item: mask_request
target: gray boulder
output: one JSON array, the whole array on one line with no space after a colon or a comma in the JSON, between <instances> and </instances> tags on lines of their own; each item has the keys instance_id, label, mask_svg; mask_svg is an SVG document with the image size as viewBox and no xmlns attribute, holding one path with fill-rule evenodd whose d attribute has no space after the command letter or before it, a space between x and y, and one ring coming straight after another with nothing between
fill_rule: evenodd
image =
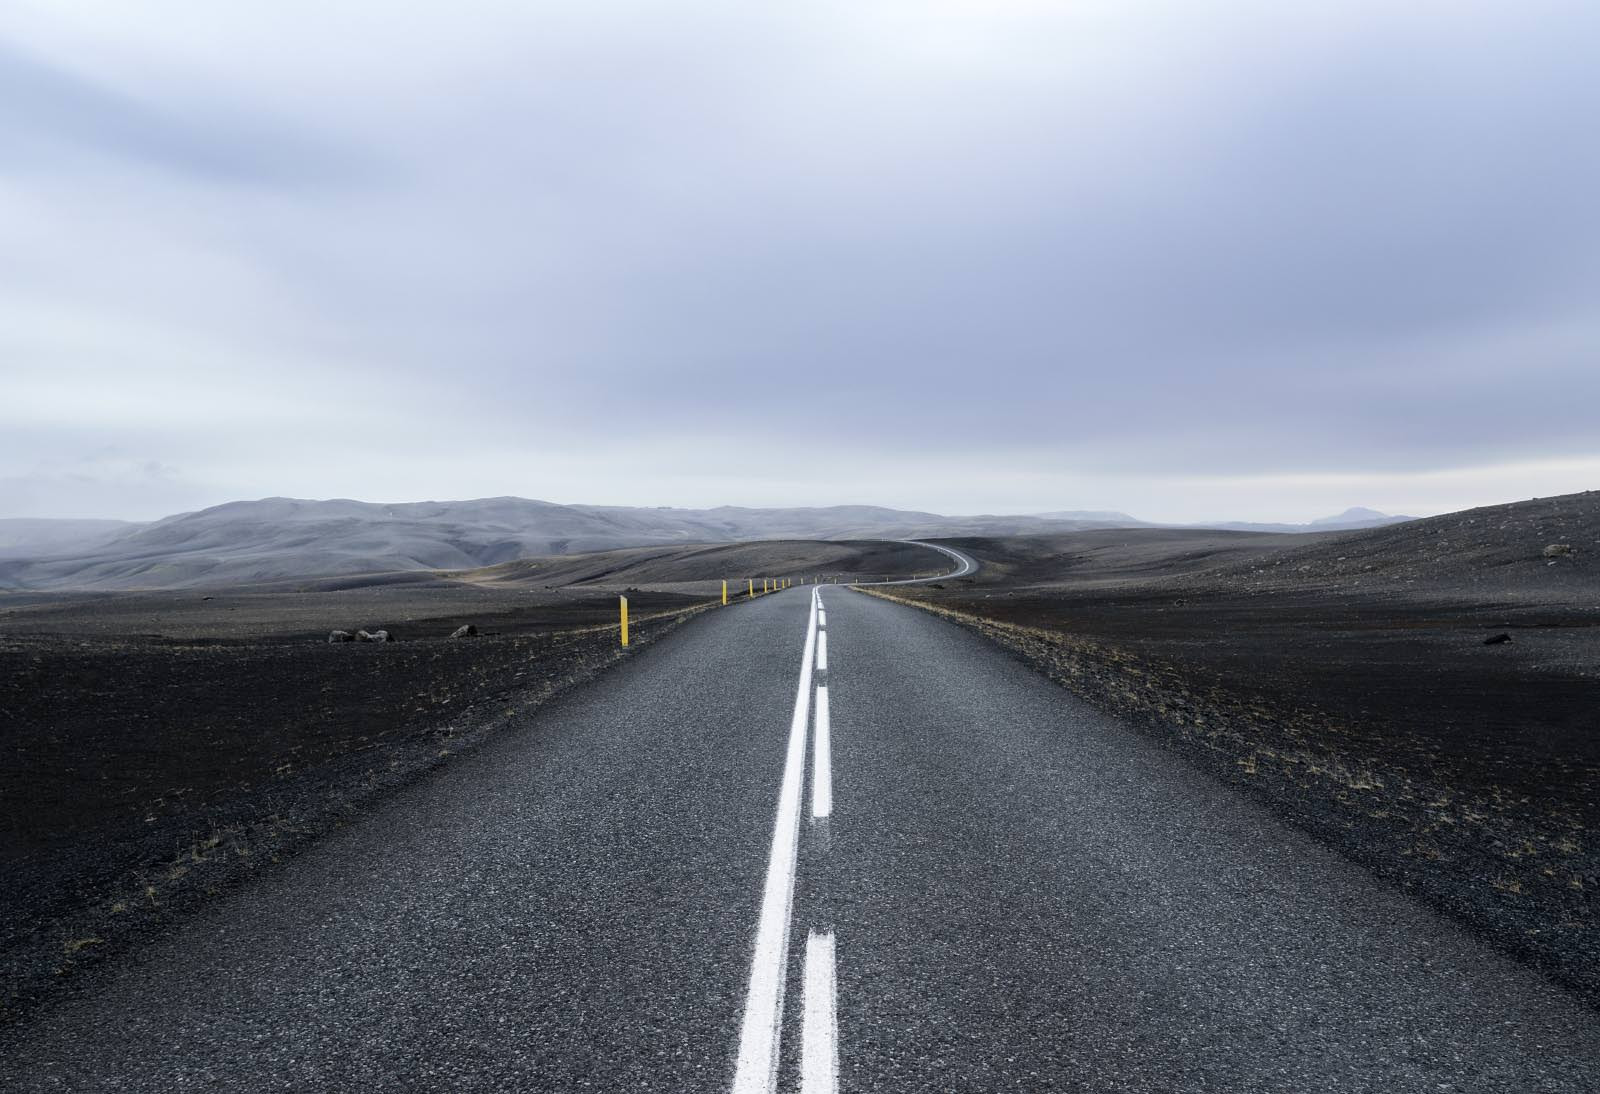
<instances>
[{"instance_id":1,"label":"gray boulder","mask_svg":"<svg viewBox=\"0 0 1600 1094\"><path fill-rule=\"evenodd\" d=\"M1575 553L1571 545L1563 543L1549 544L1543 550L1543 557L1552 559L1566 556L1570 556Z\"/></svg>"},{"instance_id":2,"label":"gray boulder","mask_svg":"<svg viewBox=\"0 0 1600 1094\"><path fill-rule=\"evenodd\" d=\"M452 632L450 638L457 638L477 636L478 631L475 625L469 623L461 625Z\"/></svg>"},{"instance_id":3,"label":"gray boulder","mask_svg":"<svg viewBox=\"0 0 1600 1094\"><path fill-rule=\"evenodd\" d=\"M327 639L328 643L342 643L355 641L355 635L350 632L343 630L336 629L330 632Z\"/></svg>"},{"instance_id":4,"label":"gray boulder","mask_svg":"<svg viewBox=\"0 0 1600 1094\"><path fill-rule=\"evenodd\" d=\"M373 642L386 643L393 640L389 631L381 629L369 632L363 629L356 632L356 640L360 642Z\"/></svg>"}]
</instances>

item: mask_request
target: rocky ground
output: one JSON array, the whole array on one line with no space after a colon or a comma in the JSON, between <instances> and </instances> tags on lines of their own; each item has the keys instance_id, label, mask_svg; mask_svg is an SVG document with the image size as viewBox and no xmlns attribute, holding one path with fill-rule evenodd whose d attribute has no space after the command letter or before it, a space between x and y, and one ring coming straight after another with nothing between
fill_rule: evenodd
<instances>
[{"instance_id":1,"label":"rocky ground","mask_svg":"<svg viewBox=\"0 0 1600 1094\"><path fill-rule=\"evenodd\" d=\"M0 887L0 967L7 1009L18 1007L84 962L129 945L221 887L268 865L358 809L372 794L410 780L497 728L506 717L598 672L621 656L614 627L453 639L434 637L385 644L253 643L137 637L0 636L0 710L4 710L6 761L0 780L5 822L0 832L6 884ZM632 626L634 650L700 607L659 607Z\"/></svg>"},{"instance_id":2,"label":"rocky ground","mask_svg":"<svg viewBox=\"0 0 1600 1094\"><path fill-rule=\"evenodd\" d=\"M976 578L888 592L948 614L994 638L1077 694L1124 717L1347 854L1600 1002L1600 492L1477 510L1363 532L1308 536L1141 530L948 542L985 562Z\"/></svg>"},{"instance_id":3,"label":"rocky ground","mask_svg":"<svg viewBox=\"0 0 1600 1094\"><path fill-rule=\"evenodd\" d=\"M777 544L619 552L530 560L482 571L314 579L252 587L100 594L11 594L0 601L0 1021L31 1006L88 963L130 949L225 886L237 884L358 813L374 795L421 776L563 689L590 678L618 660L617 596L630 598L631 653L698 613L720 605L721 576L829 569L844 576L896 576L939 567L942 555L906 544ZM393 643L328 643L335 630L389 630ZM467 622L480 632L470 639L448 637Z\"/></svg>"}]
</instances>

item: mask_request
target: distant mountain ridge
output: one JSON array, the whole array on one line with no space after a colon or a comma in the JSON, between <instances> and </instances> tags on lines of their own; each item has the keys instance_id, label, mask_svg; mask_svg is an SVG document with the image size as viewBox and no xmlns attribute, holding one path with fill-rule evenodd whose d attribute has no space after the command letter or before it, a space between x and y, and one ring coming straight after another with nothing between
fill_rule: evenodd
<instances>
[{"instance_id":1,"label":"distant mountain ridge","mask_svg":"<svg viewBox=\"0 0 1600 1094\"><path fill-rule=\"evenodd\" d=\"M1385 526L1419 519L1411 516L1386 514L1366 507L1352 507L1339 514L1316 519L1304 524L1280 523L1222 522L1183 525L1183 527L1246 531L1279 532L1294 533L1344 531Z\"/></svg>"},{"instance_id":2,"label":"distant mountain ridge","mask_svg":"<svg viewBox=\"0 0 1600 1094\"><path fill-rule=\"evenodd\" d=\"M440 502L372 503L346 499L308 500L278 497L229 503L144 524L109 522L60 522L75 527L47 528L54 522L0 520L0 589L97 589L174 588L240 584L301 577L412 570L466 570L523 558L644 546L782 539L888 539L1035 534L1103 528L1156 526L1116 511L1061 512L1033 515L952 516L871 506L763 509L729 506L705 509L570 505L513 497ZM1339 530L1401 520L1366 510L1354 510L1312 525L1198 525L1253 531ZM8 533L19 545L4 551Z\"/></svg>"}]
</instances>

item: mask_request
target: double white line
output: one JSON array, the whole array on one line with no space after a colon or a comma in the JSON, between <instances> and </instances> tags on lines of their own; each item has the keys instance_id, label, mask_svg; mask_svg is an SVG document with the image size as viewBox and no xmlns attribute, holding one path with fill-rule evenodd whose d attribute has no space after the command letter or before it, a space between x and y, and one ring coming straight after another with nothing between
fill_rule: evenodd
<instances>
[{"instance_id":1,"label":"double white line","mask_svg":"<svg viewBox=\"0 0 1600 1094\"><path fill-rule=\"evenodd\" d=\"M814 666L826 672L826 634L818 629L825 621L819 591L813 588L798 685L751 968L732 1090L737 1094L770 1094L777 1089L781 1032L805 764L806 738L810 716ZM837 1046L833 933L829 931L808 934L803 989L801 1068L801 1094L833 1094L837 1089ZM831 812L831 766L827 688L817 687L812 819L827 818Z\"/></svg>"}]
</instances>

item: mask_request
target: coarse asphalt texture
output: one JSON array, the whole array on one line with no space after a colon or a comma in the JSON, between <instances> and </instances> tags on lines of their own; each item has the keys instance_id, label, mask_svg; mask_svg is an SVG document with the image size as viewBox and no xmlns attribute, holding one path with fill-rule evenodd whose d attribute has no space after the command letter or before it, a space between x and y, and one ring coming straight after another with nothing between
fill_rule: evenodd
<instances>
[{"instance_id":1,"label":"coarse asphalt texture","mask_svg":"<svg viewBox=\"0 0 1600 1094\"><path fill-rule=\"evenodd\" d=\"M832 817L801 819L777 1085L795 1089L807 932L830 928L836 940L838 1088L845 1091L1592 1091L1600 1088L1600 1018L1582 1003L1069 695L970 632L914 609L826 586L827 669L815 677L831 693ZM812 593L799 587L687 623L679 633L530 715L519 728L383 802L368 816L213 906L128 960L93 971L71 996L0 1036L0 1090L722 1091L731 1081Z\"/></svg>"}]
</instances>

